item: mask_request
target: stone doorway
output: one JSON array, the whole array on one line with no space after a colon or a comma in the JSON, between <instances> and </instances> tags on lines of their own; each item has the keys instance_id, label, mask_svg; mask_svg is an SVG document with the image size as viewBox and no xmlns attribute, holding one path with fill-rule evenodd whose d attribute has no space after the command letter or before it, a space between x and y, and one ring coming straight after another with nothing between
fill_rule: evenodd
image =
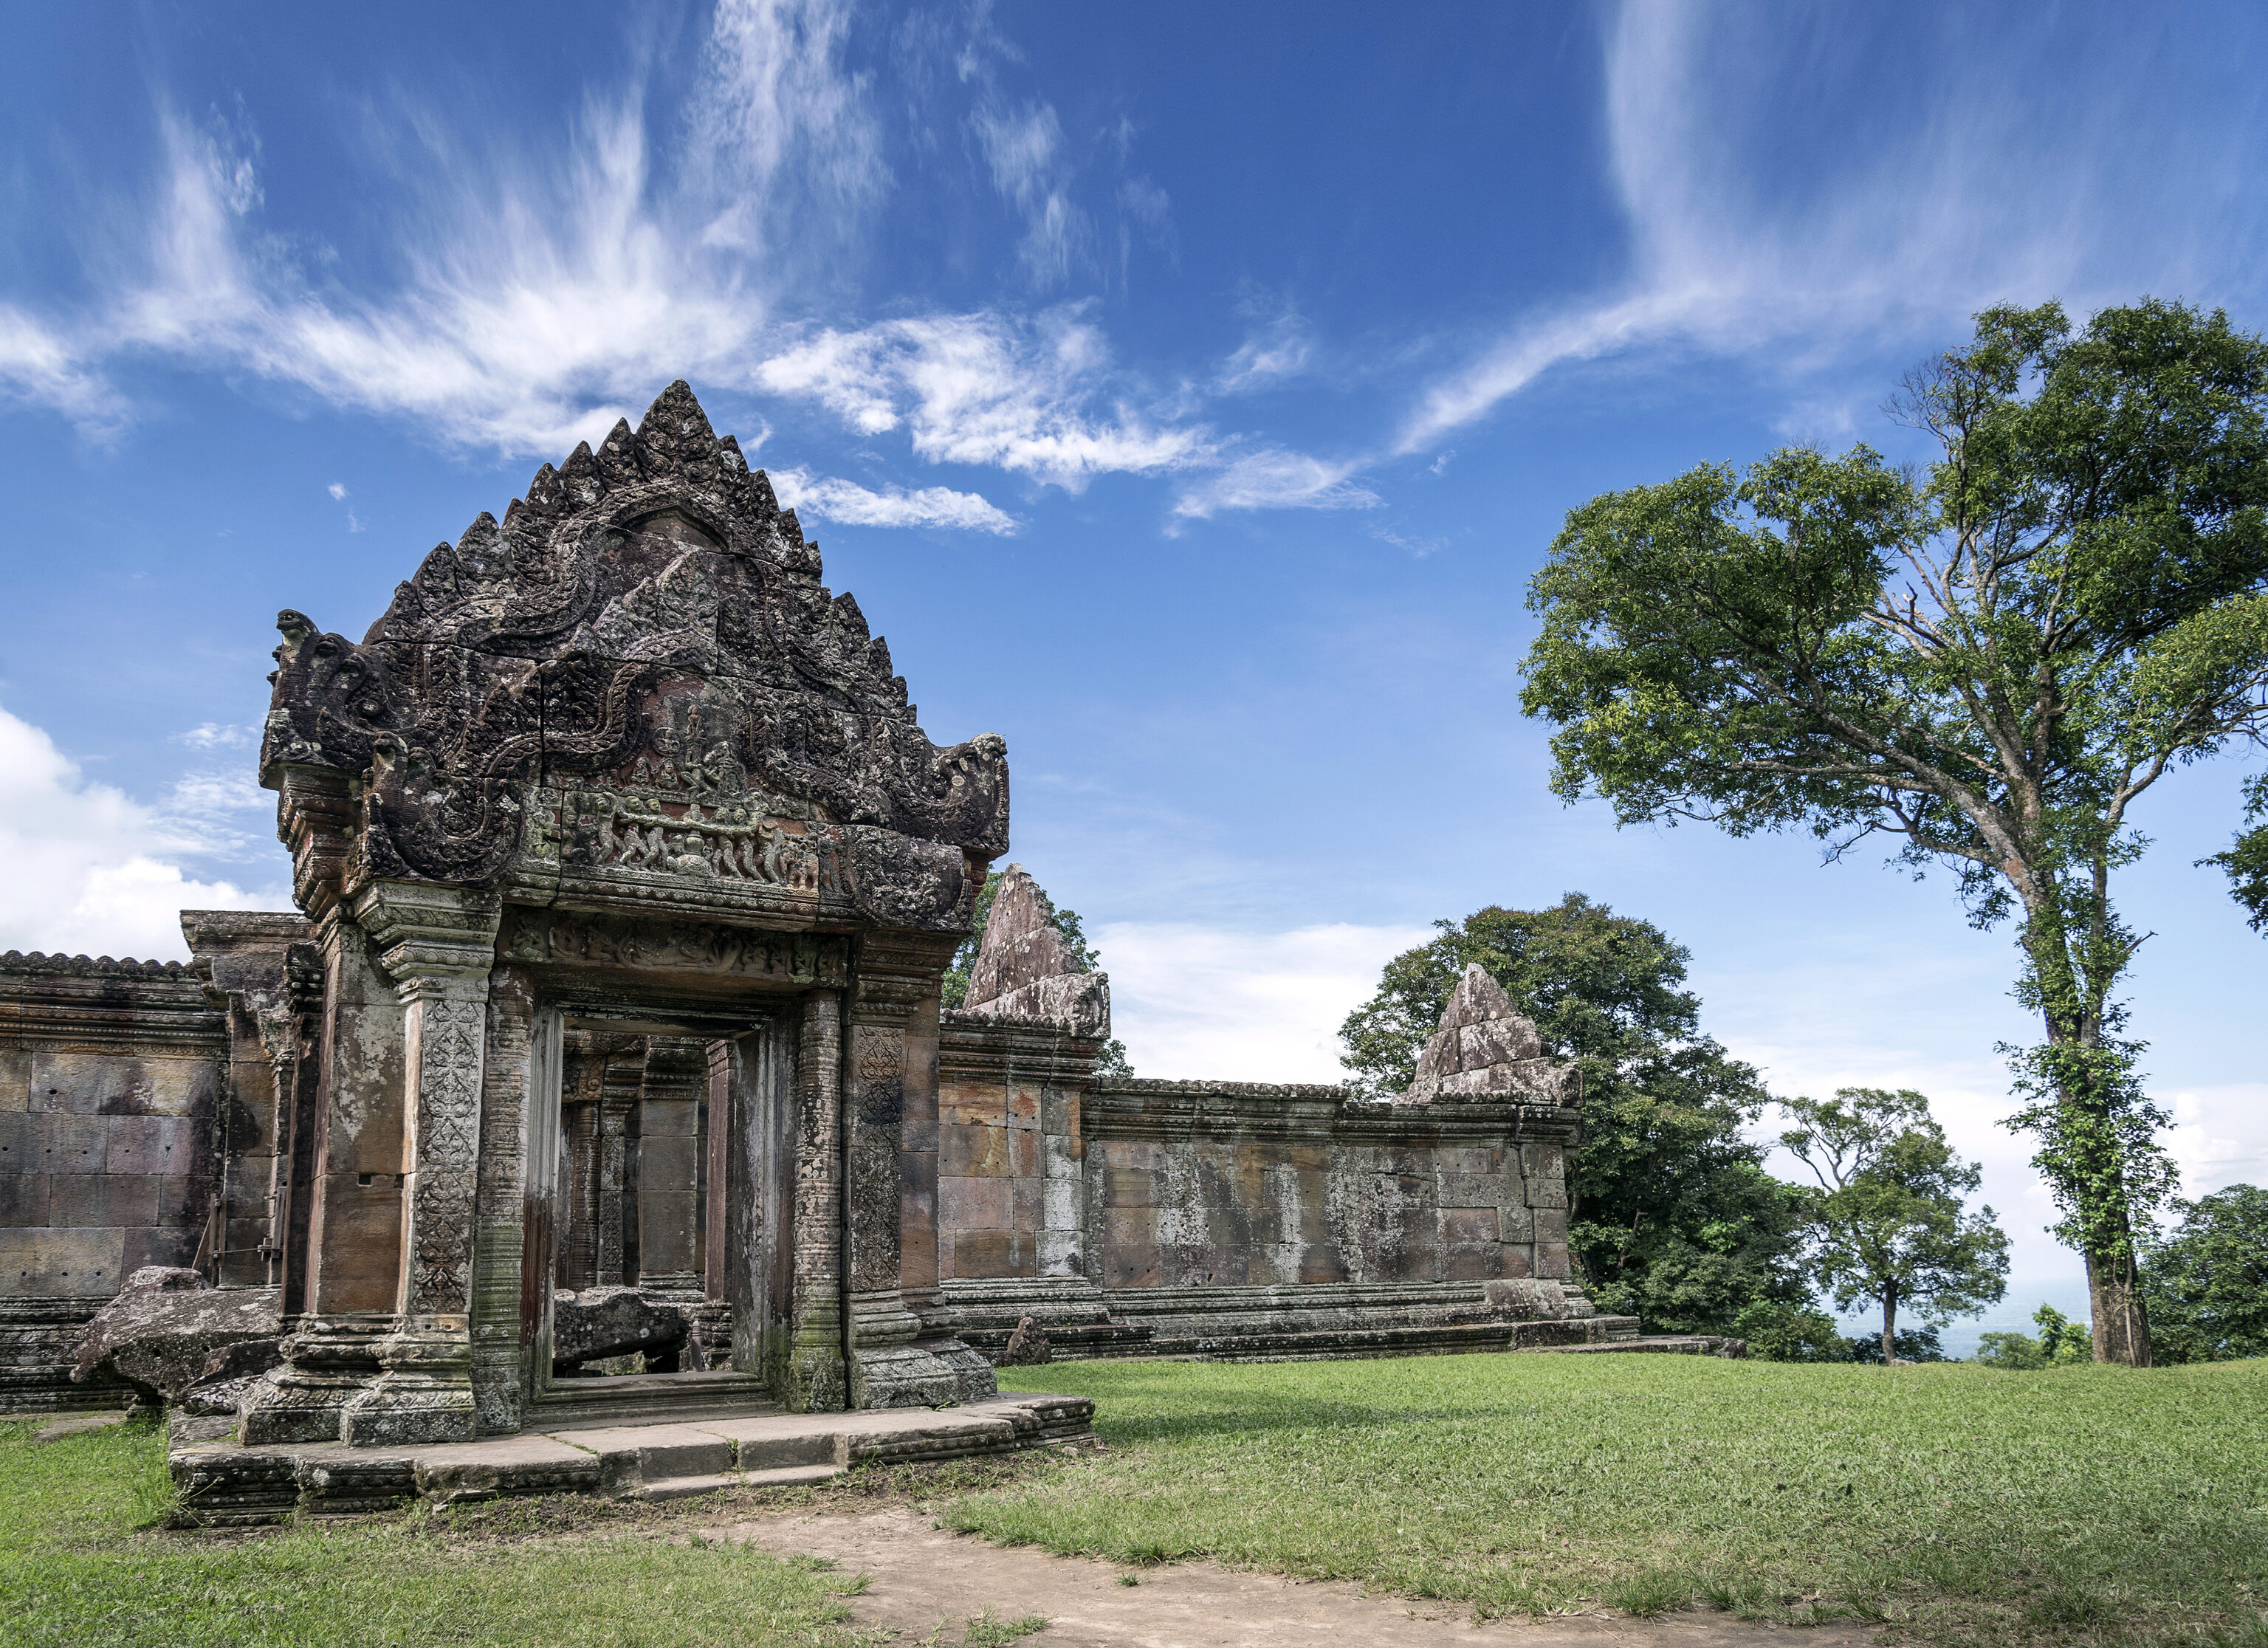
<instances>
[{"instance_id":1,"label":"stone doorway","mask_svg":"<svg viewBox=\"0 0 2268 1648\"><path fill-rule=\"evenodd\" d=\"M770 1402L780 1393L791 1341L792 1140L787 1127L794 1053L777 1006L740 1012L568 1000L539 1010L534 1031L522 1332L531 1402L539 1409Z\"/></svg>"}]
</instances>

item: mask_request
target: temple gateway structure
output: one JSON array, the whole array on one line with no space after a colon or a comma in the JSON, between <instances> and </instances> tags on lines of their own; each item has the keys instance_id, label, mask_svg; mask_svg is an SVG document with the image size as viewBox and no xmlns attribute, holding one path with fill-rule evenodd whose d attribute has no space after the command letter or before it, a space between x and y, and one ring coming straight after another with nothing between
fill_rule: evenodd
<instances>
[{"instance_id":1,"label":"temple gateway structure","mask_svg":"<svg viewBox=\"0 0 2268 1648\"><path fill-rule=\"evenodd\" d=\"M1307 1356L1580 1342L1634 1335L1635 1321L1594 1316L1568 1269L1565 1160L1579 1133L1563 1074L1484 973L1469 974L1403 1101L1359 1101L1338 1088L1097 1078L1109 1015L1107 979L1079 971L1020 870L1002 882L963 1008L944 1009L940 984L1010 831L1006 747L993 734L936 745L854 598L823 587L817 548L679 382L643 418L535 475L523 497L434 549L358 642L286 610L259 766L293 863L294 913L185 912L191 964L0 957L0 1406L84 1404L122 1361L69 1375L87 1321L144 1266L196 1272L139 1286L207 1287L274 1318L272 1365L230 1365L224 1425L234 1445L394 1447L674 1414L942 1407L993 1394L992 1356L1029 1316L1062 1355Z\"/></svg>"}]
</instances>

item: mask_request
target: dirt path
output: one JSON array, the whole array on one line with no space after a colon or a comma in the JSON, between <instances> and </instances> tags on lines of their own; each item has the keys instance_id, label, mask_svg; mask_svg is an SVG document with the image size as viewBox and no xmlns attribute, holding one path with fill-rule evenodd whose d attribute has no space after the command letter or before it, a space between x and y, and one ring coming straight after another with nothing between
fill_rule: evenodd
<instances>
[{"instance_id":1,"label":"dirt path","mask_svg":"<svg viewBox=\"0 0 2268 1648\"><path fill-rule=\"evenodd\" d=\"M1650 1622L1620 1619L1473 1622L1466 1609L1371 1595L1347 1583L1300 1583L1196 1563L1142 1570L1136 1586L1119 1583L1127 1570L1103 1561L1057 1557L1030 1549L1007 1549L940 1531L925 1512L895 1508L860 1515L820 1514L747 1520L703 1530L776 1551L834 1557L848 1571L872 1575L870 1588L854 1604L858 1626L892 1632L901 1642L959 1644L966 1620L987 1612L998 1622L1039 1615L1051 1622L1044 1631L1020 1640L1032 1648L1874 1648L1874 1634L1847 1627L1790 1629L1749 1624L1712 1613Z\"/></svg>"}]
</instances>

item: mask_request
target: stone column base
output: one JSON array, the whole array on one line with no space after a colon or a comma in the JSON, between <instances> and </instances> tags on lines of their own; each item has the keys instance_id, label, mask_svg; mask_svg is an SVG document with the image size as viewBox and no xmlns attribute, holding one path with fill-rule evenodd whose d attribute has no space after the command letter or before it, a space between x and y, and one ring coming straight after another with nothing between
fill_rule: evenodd
<instances>
[{"instance_id":1,"label":"stone column base","mask_svg":"<svg viewBox=\"0 0 2268 1648\"><path fill-rule=\"evenodd\" d=\"M470 1376L471 1343L466 1319L454 1316L413 1319L374 1347L383 1372L342 1409L340 1439L350 1446L394 1446L475 1440L480 1431Z\"/></svg>"},{"instance_id":2,"label":"stone column base","mask_svg":"<svg viewBox=\"0 0 2268 1648\"><path fill-rule=\"evenodd\" d=\"M375 1343L393 1328L391 1319L310 1318L303 1318L280 1346L286 1359L239 1404L237 1438L245 1446L341 1440L345 1407L362 1395L379 1372Z\"/></svg>"},{"instance_id":3,"label":"stone column base","mask_svg":"<svg viewBox=\"0 0 2268 1648\"><path fill-rule=\"evenodd\" d=\"M848 1370L850 1407L856 1409L942 1406L987 1399L998 1393L990 1365L979 1354L951 1336L922 1337L924 1324L896 1291L851 1297L851 1342Z\"/></svg>"}]
</instances>

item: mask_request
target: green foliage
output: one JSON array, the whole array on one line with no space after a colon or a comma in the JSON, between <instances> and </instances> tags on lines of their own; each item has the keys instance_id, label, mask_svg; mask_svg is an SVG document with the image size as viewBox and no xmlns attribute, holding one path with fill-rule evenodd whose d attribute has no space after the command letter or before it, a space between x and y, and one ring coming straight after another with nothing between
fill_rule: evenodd
<instances>
[{"instance_id":1,"label":"green foliage","mask_svg":"<svg viewBox=\"0 0 2268 1648\"><path fill-rule=\"evenodd\" d=\"M2192 1202L2176 1203L2182 1221L2173 1232L2145 1242L2142 1276L2148 1307L2154 1359L2166 1363L2189 1363L2268 1356L2268 1190L2243 1183Z\"/></svg>"},{"instance_id":2,"label":"green foliage","mask_svg":"<svg viewBox=\"0 0 2268 1648\"><path fill-rule=\"evenodd\" d=\"M2268 346L2215 313L2148 300L2101 312L2074 333L2058 305L1983 312L1972 342L1909 376L1895 410L1937 441L1942 456L1920 475L1894 468L1864 445L1840 457L1789 448L1743 470L1708 464L1661 484L1602 495L1571 512L1529 593L1543 623L1525 662L1524 708L1554 723L1555 790L1568 801L1595 790L1624 822L1705 820L1736 834L1801 828L1829 842L1831 858L1877 831L1897 838L1906 864L1950 867L1977 923L2018 916L2023 975L2055 1055L2037 1063L2058 1121L2042 1137L2043 1168L2070 1196L2098 1284L2132 1290L2137 1124L2148 1119L2121 1097L2119 1062L2087 1056L2111 1038L2114 990L2140 939L2116 917L2110 879L2147 845L2129 825L2131 805L2167 771L2268 727ZM2119 1356L2136 1354L2132 1310L2121 1313Z\"/></svg>"},{"instance_id":3,"label":"green foliage","mask_svg":"<svg viewBox=\"0 0 2268 1648\"><path fill-rule=\"evenodd\" d=\"M2245 784L2245 821L2254 827L2238 833L2228 850L2198 862L2221 867L2230 879L2234 898L2248 913L2249 923L2255 930L2268 933L2268 773L2250 778Z\"/></svg>"},{"instance_id":4,"label":"green foliage","mask_svg":"<svg viewBox=\"0 0 2268 1648\"><path fill-rule=\"evenodd\" d=\"M2038 1339L2014 1332L1990 1332L1980 1335L1980 1348L1975 1360L1984 1365L2013 1370L2036 1370L2049 1367L2083 1365L2092 1361L2091 1331L2088 1324L2073 1322L2051 1306L2043 1304L2035 1313L2034 1321L2040 1332Z\"/></svg>"},{"instance_id":5,"label":"green foliage","mask_svg":"<svg viewBox=\"0 0 2268 1648\"><path fill-rule=\"evenodd\" d=\"M1761 1169L1762 1151L1740 1135L1767 1098L1756 1071L1698 1030L1698 998L1684 987L1689 953L1657 927L1570 893L1556 907L1533 911L1487 907L1459 923L1436 922L1440 937L1389 961L1376 995L1347 1018L1341 1033L1355 1088L1373 1094L1403 1091L1467 963L1480 963L1535 1022L1548 1052L1577 1062L1586 1139L1571 1163L1571 1243L1602 1310L1639 1315L1654 1329L1729 1331L1741 1309L1760 1299L1803 1299L1793 1262L1803 1214L1799 1196Z\"/></svg>"},{"instance_id":6,"label":"green foliage","mask_svg":"<svg viewBox=\"0 0 2268 1648\"><path fill-rule=\"evenodd\" d=\"M1893 1335L1893 1349L1897 1363L1941 1363L1950 1360L1944 1352L1937 1327L1926 1325L1919 1328L1897 1329ZM1845 1341L1850 1350L1849 1360L1861 1364L1883 1366L1886 1361L1883 1344L1878 1335L1868 1334L1852 1337Z\"/></svg>"},{"instance_id":7,"label":"green foliage","mask_svg":"<svg viewBox=\"0 0 2268 1648\"><path fill-rule=\"evenodd\" d=\"M1743 1308L1735 1320L1734 1332L1746 1342L1751 1357L1775 1362L1833 1363L1852 1361L1851 1342L1843 1335L1835 1320L1811 1304L1796 1305L1776 1299L1758 1300Z\"/></svg>"},{"instance_id":8,"label":"green foliage","mask_svg":"<svg viewBox=\"0 0 2268 1648\"><path fill-rule=\"evenodd\" d=\"M1503 1614L1671 1605L1683 1595L1753 1619L1889 1626L1895 1639L1969 1648L2042 1641L2123 1644L2259 1644L2268 1580L2268 1361L2143 1371L2080 1366L2038 1381L1955 1363L1884 1371L1849 1365L1786 1365L1690 1357L1503 1355L1322 1363L1060 1363L1038 1370L1048 1388L1094 1396L1104 1451L946 1508L948 1527L1125 1565L1161 1559L1211 1560ZM2059 1618L2116 1619L2116 1634L2027 1619L2047 1599ZM1733 1622L1702 1619L1691 1629L1733 1637Z\"/></svg>"},{"instance_id":9,"label":"green foliage","mask_svg":"<svg viewBox=\"0 0 2268 1648\"><path fill-rule=\"evenodd\" d=\"M1821 1286L1844 1310L1864 1299L1880 1306L1883 1328L1872 1361L1896 1355L1897 1313L1903 1306L1932 1324L1982 1309L2002 1297L2008 1262L2007 1240L1988 1206L1971 1216L1962 1200L1981 1183L1981 1168L1962 1162L1950 1148L1924 1096L1911 1090L1845 1088L1829 1101L1796 1099L1784 1105L1798 1125L1782 1134L1780 1142L1812 1170L1820 1185L1811 1199L1811 1261Z\"/></svg>"},{"instance_id":10,"label":"green foliage","mask_svg":"<svg viewBox=\"0 0 2268 1648\"><path fill-rule=\"evenodd\" d=\"M976 960L989 918L990 909L1004 872L989 872L975 901L972 931L956 950L943 981L942 1004L948 1009L964 1005ZM1042 891L1053 923L1063 938L1074 964L1072 971L1084 973L1096 971L1101 959L1084 934L1082 919L1075 910L1057 909ZM1097 1072L1103 1077L1131 1078L1133 1074L1123 1041L1113 1037L1105 1043L1098 1059Z\"/></svg>"}]
</instances>

